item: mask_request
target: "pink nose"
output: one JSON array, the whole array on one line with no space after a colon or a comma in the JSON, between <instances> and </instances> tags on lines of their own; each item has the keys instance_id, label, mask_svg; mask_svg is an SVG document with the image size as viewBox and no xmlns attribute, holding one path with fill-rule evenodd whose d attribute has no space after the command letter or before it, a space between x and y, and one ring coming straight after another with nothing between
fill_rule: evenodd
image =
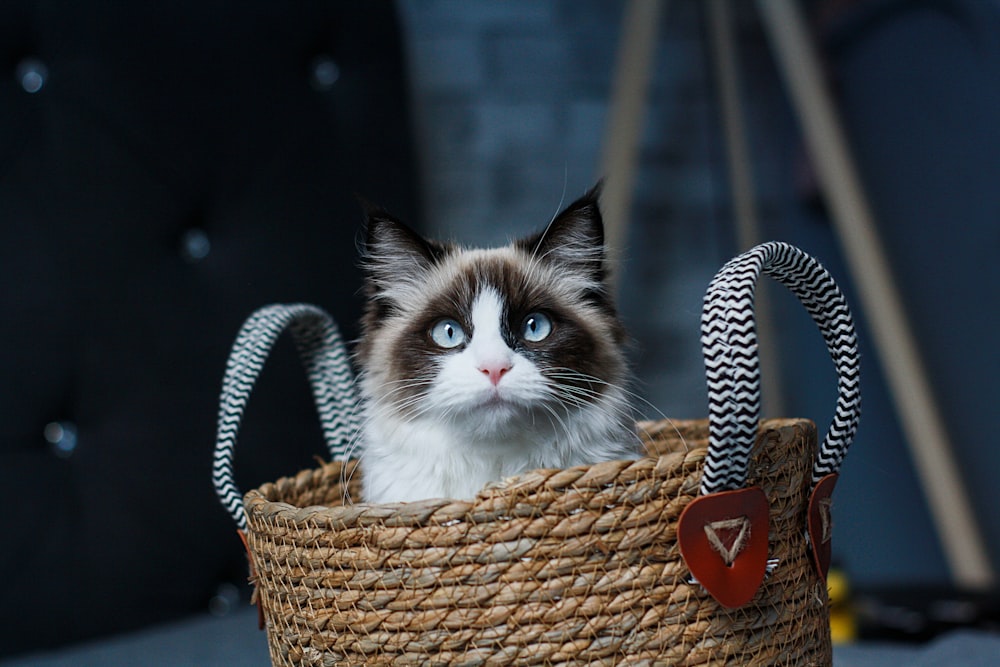
<instances>
[{"instance_id":1,"label":"pink nose","mask_svg":"<svg viewBox=\"0 0 1000 667\"><path fill-rule=\"evenodd\" d=\"M490 379L492 385L496 386L504 375L510 370L511 366L509 362L496 362L494 363L489 363L479 366L479 370Z\"/></svg>"}]
</instances>

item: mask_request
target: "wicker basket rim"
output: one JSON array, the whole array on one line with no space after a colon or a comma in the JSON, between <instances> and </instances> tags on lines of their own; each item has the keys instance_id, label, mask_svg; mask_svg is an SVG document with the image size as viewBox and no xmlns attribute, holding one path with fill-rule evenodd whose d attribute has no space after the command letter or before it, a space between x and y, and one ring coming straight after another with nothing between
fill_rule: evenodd
<instances>
[{"instance_id":1,"label":"wicker basket rim","mask_svg":"<svg viewBox=\"0 0 1000 667\"><path fill-rule=\"evenodd\" d=\"M472 500L436 498L410 502L377 504L360 502L334 506L320 505L299 506L280 500L271 500L277 489L289 485L303 489L317 483L314 478L341 474L342 468L352 462L327 462L318 467L305 469L294 476L283 477L246 492L244 502L248 518L257 513L298 525L317 524L339 528L372 524L409 526L460 520L473 516L477 522L492 521L511 512L511 504L506 496L515 495L520 496L531 490L546 487L554 493L571 489L593 489L608 485L629 468L630 477L653 474L682 465L694 465L702 461L707 451L707 443L700 442L684 451L679 451L632 460L609 461L563 469L535 469L489 484ZM678 420L639 421L636 428L648 437L675 432L683 437L683 430L705 429L706 420ZM792 428L816 429L814 421L802 418L774 418L760 421L759 438L768 432Z\"/></svg>"}]
</instances>

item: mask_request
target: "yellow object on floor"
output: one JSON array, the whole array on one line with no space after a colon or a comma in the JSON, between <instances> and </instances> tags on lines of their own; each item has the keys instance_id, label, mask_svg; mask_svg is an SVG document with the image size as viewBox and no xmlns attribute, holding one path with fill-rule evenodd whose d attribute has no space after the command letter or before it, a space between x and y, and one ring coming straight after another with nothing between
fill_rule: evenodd
<instances>
[{"instance_id":1,"label":"yellow object on floor","mask_svg":"<svg viewBox=\"0 0 1000 667\"><path fill-rule=\"evenodd\" d=\"M831 638L834 644L851 643L857 639L857 624L855 612L851 599L849 583L845 573L833 567L829 573L827 579L828 592L831 605L830 615L831 633Z\"/></svg>"}]
</instances>

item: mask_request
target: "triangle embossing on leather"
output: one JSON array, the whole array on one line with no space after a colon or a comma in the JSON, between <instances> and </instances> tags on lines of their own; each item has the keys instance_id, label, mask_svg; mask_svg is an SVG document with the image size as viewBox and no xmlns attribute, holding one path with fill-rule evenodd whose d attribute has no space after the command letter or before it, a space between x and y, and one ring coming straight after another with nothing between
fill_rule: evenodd
<instances>
[{"instance_id":1,"label":"triangle embossing on leather","mask_svg":"<svg viewBox=\"0 0 1000 667\"><path fill-rule=\"evenodd\" d=\"M727 567L732 565L740 551L745 547L749 539L750 527L749 517L743 516L736 518L717 521L706 524L704 530L709 543L722 558Z\"/></svg>"}]
</instances>

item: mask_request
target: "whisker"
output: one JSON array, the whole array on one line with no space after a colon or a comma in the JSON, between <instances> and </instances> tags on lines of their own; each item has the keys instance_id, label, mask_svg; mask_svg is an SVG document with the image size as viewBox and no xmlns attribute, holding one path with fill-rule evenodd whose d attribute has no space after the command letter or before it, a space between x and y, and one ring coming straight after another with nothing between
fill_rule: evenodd
<instances>
[{"instance_id":1,"label":"whisker","mask_svg":"<svg viewBox=\"0 0 1000 667\"><path fill-rule=\"evenodd\" d=\"M630 420L634 426L629 429L635 433L635 422L640 421L635 418L637 410L633 407L635 403L640 403L650 409L662 421L667 422L678 436L687 451L691 450L691 445L674 423L672 419L667 416L653 404L638 394L623 387L594 376L569 368L557 367L546 371L546 375L555 381L566 380L604 387L618 391L630 401L626 410L614 405L608 406L619 414L619 425L622 419ZM596 401L600 399L602 392L579 385L568 385L562 382L557 382L556 386L560 389L567 402L572 402L579 407L583 407L580 402L587 398ZM638 440L643 441L642 437L637 434Z\"/></svg>"},{"instance_id":2,"label":"whisker","mask_svg":"<svg viewBox=\"0 0 1000 667\"><path fill-rule=\"evenodd\" d=\"M575 380L607 387L615 389L621 392L631 401L640 403L651 410L659 418L665 420L670 419L662 411L649 401L639 394L624 387L604 380L595 376L590 375L568 368L558 367L553 369L546 371L546 375L555 379L568 380Z\"/></svg>"}]
</instances>

